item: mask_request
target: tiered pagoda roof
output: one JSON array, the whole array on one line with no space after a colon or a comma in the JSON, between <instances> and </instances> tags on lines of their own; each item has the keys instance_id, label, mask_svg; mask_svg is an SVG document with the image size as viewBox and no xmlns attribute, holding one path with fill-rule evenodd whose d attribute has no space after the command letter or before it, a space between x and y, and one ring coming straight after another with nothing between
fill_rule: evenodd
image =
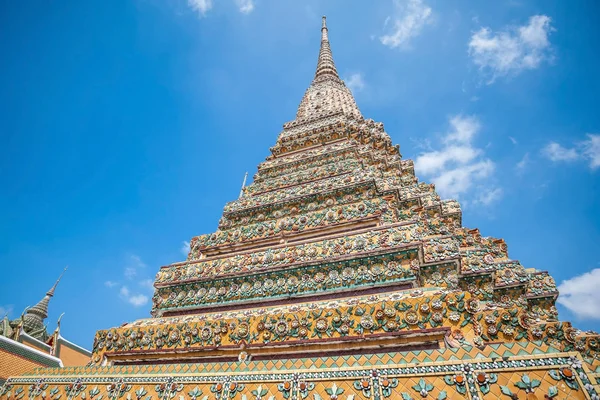
<instances>
[{"instance_id":1,"label":"tiered pagoda roof","mask_svg":"<svg viewBox=\"0 0 600 400\"><path fill-rule=\"evenodd\" d=\"M33 371L36 367L81 366L89 362L91 355L89 351L68 341L60 333L60 322L62 315L58 319L56 328L52 334L48 334L46 323L50 301L62 276L62 273L56 282L39 302L32 307L27 307L19 318L10 320L7 314L0 322L0 384L3 384L8 377Z\"/></svg>"},{"instance_id":2,"label":"tiered pagoda roof","mask_svg":"<svg viewBox=\"0 0 600 400\"><path fill-rule=\"evenodd\" d=\"M51 299L54 295L56 288L60 281L64 272L63 272L41 300L33 306L26 309L20 318L12 320L8 320L8 315L4 316L2 323L0 325L0 335L11 338L16 337L23 333L44 344L50 337L47 331L45 321L48 316L48 308Z\"/></svg>"}]
</instances>

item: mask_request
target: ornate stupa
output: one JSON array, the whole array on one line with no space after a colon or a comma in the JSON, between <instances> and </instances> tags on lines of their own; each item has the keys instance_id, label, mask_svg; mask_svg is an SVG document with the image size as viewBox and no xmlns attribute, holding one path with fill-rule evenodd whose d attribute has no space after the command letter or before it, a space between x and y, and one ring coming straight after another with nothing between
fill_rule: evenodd
<instances>
[{"instance_id":1,"label":"ornate stupa","mask_svg":"<svg viewBox=\"0 0 600 400\"><path fill-rule=\"evenodd\" d=\"M404 159L380 123L363 117L352 94L337 73L329 43L327 23L323 17L320 49L315 77L301 100L295 119L285 124L266 160L237 200L226 204L217 232L192 238L187 260L162 267L156 277L151 318L96 332L92 360L88 367L39 369L33 374L10 379L0 392L3 399L24 398L102 400L203 399L405 399L598 399L600 368L600 335L581 331L557 319L555 282L547 272L526 268L509 257L504 240L482 236L477 229L462 227L460 206L455 200L441 200L433 185L416 180L412 161Z\"/></svg>"},{"instance_id":2,"label":"ornate stupa","mask_svg":"<svg viewBox=\"0 0 600 400\"><path fill-rule=\"evenodd\" d=\"M84 366L90 361L91 353L87 350L67 340L61 335L60 322L62 316L58 318L57 326L52 334L48 334L46 322L48 315L50 299L54 296L62 274L41 300L33 306L26 308L20 317L12 320L6 314L0 321L0 384L3 384L8 377L31 372L36 368L45 367Z\"/></svg>"}]
</instances>

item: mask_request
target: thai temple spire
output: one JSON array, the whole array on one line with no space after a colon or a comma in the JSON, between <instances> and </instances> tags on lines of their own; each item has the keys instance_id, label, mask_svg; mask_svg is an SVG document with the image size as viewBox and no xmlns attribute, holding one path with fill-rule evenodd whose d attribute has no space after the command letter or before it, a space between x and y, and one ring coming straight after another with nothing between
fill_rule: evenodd
<instances>
[{"instance_id":1,"label":"thai temple spire","mask_svg":"<svg viewBox=\"0 0 600 400\"><path fill-rule=\"evenodd\" d=\"M45 323L48 316L48 308L50 299L54 296L57 286L63 274L51 287L40 301L34 307L26 307L18 317L12 320L6 315L0 321L0 400L6 400L1 397L7 391L3 391L2 384L11 376L29 373L33 372L35 368L44 367L83 366L87 364L91 356L90 352L84 348L66 340L60 333L60 322L62 315L58 318L54 332L50 334ZM29 292L27 282L23 282L22 292ZM44 392L37 391L38 395L45 397Z\"/></svg>"},{"instance_id":2,"label":"thai temple spire","mask_svg":"<svg viewBox=\"0 0 600 400\"><path fill-rule=\"evenodd\" d=\"M67 268L65 268L57 280L42 299L35 305L31 308L27 309L23 320L23 327L26 333L34 335L31 336L44 336L45 330L44 320L48 317L48 308L50 299L53 297L57 286Z\"/></svg>"},{"instance_id":3,"label":"thai temple spire","mask_svg":"<svg viewBox=\"0 0 600 400\"><path fill-rule=\"evenodd\" d=\"M510 257L504 240L482 236L478 229L463 226L461 206L454 200L442 200L431 183L418 182L411 159L404 159L381 123L362 117L349 89L339 77L332 58L326 22L323 17L317 71L302 100L295 119L285 125L270 153L240 197L226 204L217 231L192 237L187 259L162 266L155 277L151 317L96 332L91 362L87 367L46 369L10 380L10 389L0 390L0 400L18 400L17 393L29 393L30 400L38 400L42 385L52 384L51 400L90 396L122 400L126 398L255 399L389 400L400 399L555 399L600 400L600 334L579 331L566 322L559 322L555 305L558 293L555 281L547 272L528 269Z\"/></svg>"},{"instance_id":4,"label":"thai temple spire","mask_svg":"<svg viewBox=\"0 0 600 400\"><path fill-rule=\"evenodd\" d=\"M54 294L56 288L62 278L68 267L65 267L63 271L55 283L51 288L46 294L48 296L52 297Z\"/></svg>"},{"instance_id":5,"label":"thai temple spire","mask_svg":"<svg viewBox=\"0 0 600 400\"><path fill-rule=\"evenodd\" d=\"M339 81L340 79L334 63L329 41L328 34L328 29L326 23L326 18L324 15L322 19L321 38L321 42L317 66L314 80L315 82L326 79L332 79Z\"/></svg>"},{"instance_id":6,"label":"thai temple spire","mask_svg":"<svg viewBox=\"0 0 600 400\"><path fill-rule=\"evenodd\" d=\"M295 120L284 125L284 128L292 128L297 125L329 117L344 115L357 118L362 118L361 114L356 104L356 102L350 90L340 78L334 63L329 40L327 23L324 15L322 20L320 48L315 76L311 84L305 94L299 106ZM283 131L281 138L289 136L289 132Z\"/></svg>"}]
</instances>

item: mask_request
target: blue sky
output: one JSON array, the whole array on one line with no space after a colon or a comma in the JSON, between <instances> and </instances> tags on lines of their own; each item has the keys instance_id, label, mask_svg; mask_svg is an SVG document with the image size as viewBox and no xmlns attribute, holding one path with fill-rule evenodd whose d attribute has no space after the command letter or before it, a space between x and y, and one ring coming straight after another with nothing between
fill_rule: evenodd
<instances>
[{"instance_id":1,"label":"blue sky","mask_svg":"<svg viewBox=\"0 0 600 400\"><path fill-rule=\"evenodd\" d=\"M327 14L333 54L339 73L353 89L363 116L381 121L405 157L415 160L420 180L436 182L441 195L461 199L464 225L479 228L483 235L506 238L510 256L530 268L548 270L562 286L560 317L583 329L600 330L600 255L600 124L599 101L598 6L594 2L414 0L366 2L353 1L231 0L142 0L89 2L4 2L0 7L0 69L0 265L3 273L0 308L14 317L41 298L67 264L69 268L50 305L49 329L63 311L63 336L90 348L95 331L149 315L152 280L160 265L182 260L184 243L194 235L215 231L224 204L237 197L245 170L253 174L274 143L283 123L291 119L314 73L320 37L320 15Z\"/></svg>"}]
</instances>

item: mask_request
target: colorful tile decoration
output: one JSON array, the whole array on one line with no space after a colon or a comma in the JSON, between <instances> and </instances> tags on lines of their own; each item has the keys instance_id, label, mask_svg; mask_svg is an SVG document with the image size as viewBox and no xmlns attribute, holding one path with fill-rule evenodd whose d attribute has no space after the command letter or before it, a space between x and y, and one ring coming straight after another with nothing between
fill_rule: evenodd
<instances>
[{"instance_id":1,"label":"colorful tile decoration","mask_svg":"<svg viewBox=\"0 0 600 400\"><path fill-rule=\"evenodd\" d=\"M251 185L244 188L239 199L226 204L217 232L192 238L187 260L162 267L156 277L151 318L96 332L91 363L85 367L37 369L34 374L10 378L0 391L0 399L86 400L325 399L600 399L600 336L594 332L583 332L558 319L555 303L558 294L554 280L547 272L526 268L508 257L507 244L501 239L482 237L478 230L462 227L460 206L455 200L442 201L431 184L417 182L412 161L401 159L399 147L393 145L382 124L363 118L351 93L336 72L323 19L321 46L315 78L301 101L295 120L285 124L269 157L260 165Z\"/></svg>"}]
</instances>

